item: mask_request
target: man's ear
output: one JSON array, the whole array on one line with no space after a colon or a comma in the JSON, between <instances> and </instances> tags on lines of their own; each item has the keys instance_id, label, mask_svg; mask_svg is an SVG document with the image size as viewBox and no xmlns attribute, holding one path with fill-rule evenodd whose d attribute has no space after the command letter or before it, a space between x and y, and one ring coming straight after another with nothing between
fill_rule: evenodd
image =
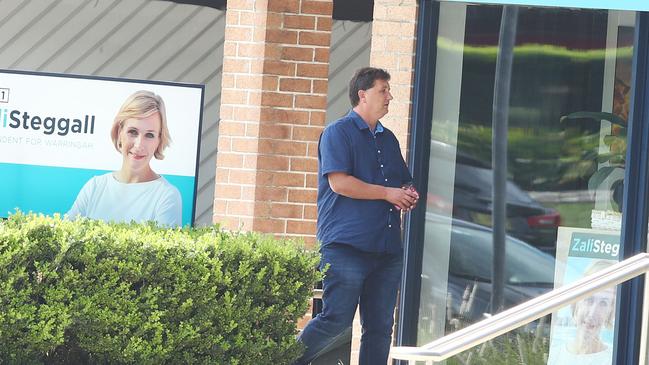
<instances>
[{"instance_id":1,"label":"man's ear","mask_svg":"<svg viewBox=\"0 0 649 365\"><path fill-rule=\"evenodd\" d=\"M358 92L359 102L363 100L366 92L366 90L358 90Z\"/></svg>"}]
</instances>

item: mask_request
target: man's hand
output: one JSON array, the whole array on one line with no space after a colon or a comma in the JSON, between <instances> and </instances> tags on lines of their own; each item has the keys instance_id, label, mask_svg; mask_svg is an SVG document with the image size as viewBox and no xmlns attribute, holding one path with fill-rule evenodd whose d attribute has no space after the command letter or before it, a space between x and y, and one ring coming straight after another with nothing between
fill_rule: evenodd
<instances>
[{"instance_id":1,"label":"man's hand","mask_svg":"<svg viewBox=\"0 0 649 365\"><path fill-rule=\"evenodd\" d=\"M419 195L417 191L411 186L405 186L401 188L386 188L386 196L385 200L393 204L396 208L406 212L412 210L416 205L419 199Z\"/></svg>"}]
</instances>

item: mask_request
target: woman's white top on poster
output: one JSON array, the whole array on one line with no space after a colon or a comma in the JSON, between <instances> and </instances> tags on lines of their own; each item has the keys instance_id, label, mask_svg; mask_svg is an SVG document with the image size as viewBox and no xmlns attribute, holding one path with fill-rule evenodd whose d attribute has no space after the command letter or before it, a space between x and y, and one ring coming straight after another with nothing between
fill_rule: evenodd
<instances>
[{"instance_id":1,"label":"woman's white top on poster","mask_svg":"<svg viewBox=\"0 0 649 365\"><path fill-rule=\"evenodd\" d=\"M550 351L550 355L548 361L548 365L612 365L613 352L611 347L608 347L603 351L587 354L574 354L567 349L566 344L562 344L555 349L557 351Z\"/></svg>"},{"instance_id":2,"label":"woman's white top on poster","mask_svg":"<svg viewBox=\"0 0 649 365\"><path fill-rule=\"evenodd\" d=\"M128 222L132 220L137 222L154 221L161 225L170 226L182 226L182 205L180 192L162 176L155 180L141 183L124 183L117 181L112 172L102 175L93 177L84 185L67 215L71 218L79 216L116 222Z\"/></svg>"}]
</instances>

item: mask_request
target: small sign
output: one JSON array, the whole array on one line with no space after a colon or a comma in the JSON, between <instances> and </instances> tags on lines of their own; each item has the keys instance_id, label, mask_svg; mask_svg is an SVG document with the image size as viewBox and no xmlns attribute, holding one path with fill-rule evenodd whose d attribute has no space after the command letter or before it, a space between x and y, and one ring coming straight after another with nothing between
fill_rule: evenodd
<instances>
[{"instance_id":1,"label":"small sign","mask_svg":"<svg viewBox=\"0 0 649 365\"><path fill-rule=\"evenodd\" d=\"M571 257L583 257L597 259L619 260L620 242L620 236L613 234L604 234L592 233L574 232L571 239L568 256Z\"/></svg>"},{"instance_id":2,"label":"small sign","mask_svg":"<svg viewBox=\"0 0 649 365\"><path fill-rule=\"evenodd\" d=\"M613 360L615 309L615 288L609 288L592 294L571 305L565 307L552 314L550 348L547 365L556 365L581 363L596 364L611 364ZM616 231L566 227L559 227L558 231L555 270L555 289L564 285L572 283L584 277L611 266L618 262L620 253L620 232Z\"/></svg>"}]
</instances>

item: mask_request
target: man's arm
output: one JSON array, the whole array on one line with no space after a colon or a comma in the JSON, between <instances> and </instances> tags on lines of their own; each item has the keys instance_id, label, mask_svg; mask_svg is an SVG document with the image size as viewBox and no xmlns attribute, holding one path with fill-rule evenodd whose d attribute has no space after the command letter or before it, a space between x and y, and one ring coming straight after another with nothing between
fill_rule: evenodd
<instances>
[{"instance_id":1,"label":"man's arm","mask_svg":"<svg viewBox=\"0 0 649 365\"><path fill-rule=\"evenodd\" d=\"M389 202L403 210L410 210L415 207L418 199L418 194L410 190L400 188L386 187L381 185L369 184L351 175L341 172L332 172L327 175L330 187L336 193L353 199L376 200L385 200Z\"/></svg>"}]
</instances>

